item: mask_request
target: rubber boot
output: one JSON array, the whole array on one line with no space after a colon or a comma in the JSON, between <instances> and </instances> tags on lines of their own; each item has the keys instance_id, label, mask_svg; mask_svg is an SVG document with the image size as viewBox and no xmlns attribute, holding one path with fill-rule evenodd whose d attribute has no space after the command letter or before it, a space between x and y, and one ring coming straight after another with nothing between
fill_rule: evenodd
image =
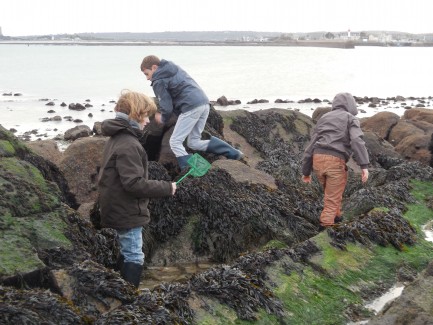
<instances>
[{"instance_id":1,"label":"rubber boot","mask_svg":"<svg viewBox=\"0 0 433 325\"><path fill-rule=\"evenodd\" d=\"M217 137L211 136L210 141L206 150L206 152L225 156L226 158L234 160L239 160L243 157L243 153Z\"/></svg>"},{"instance_id":2,"label":"rubber boot","mask_svg":"<svg viewBox=\"0 0 433 325\"><path fill-rule=\"evenodd\" d=\"M124 262L124 256L121 254L120 253L117 259L116 264L114 268L115 271L120 271L122 269Z\"/></svg>"},{"instance_id":3,"label":"rubber boot","mask_svg":"<svg viewBox=\"0 0 433 325\"><path fill-rule=\"evenodd\" d=\"M140 282L140 278L143 270L143 266L139 264L130 262L125 262L127 263L124 263L120 272L123 279L138 288Z\"/></svg>"},{"instance_id":4,"label":"rubber boot","mask_svg":"<svg viewBox=\"0 0 433 325\"><path fill-rule=\"evenodd\" d=\"M184 156L176 157L179 167L181 172L185 171L186 168L187 170L188 165L187 160L193 155L186 155Z\"/></svg>"}]
</instances>

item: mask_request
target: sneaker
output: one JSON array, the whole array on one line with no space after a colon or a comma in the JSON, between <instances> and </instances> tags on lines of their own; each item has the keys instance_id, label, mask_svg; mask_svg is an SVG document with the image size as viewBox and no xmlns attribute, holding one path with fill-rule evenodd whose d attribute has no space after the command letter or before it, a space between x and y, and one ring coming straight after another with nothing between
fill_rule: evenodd
<instances>
[{"instance_id":1,"label":"sneaker","mask_svg":"<svg viewBox=\"0 0 433 325\"><path fill-rule=\"evenodd\" d=\"M337 216L334 218L334 222L335 224L340 223L343 221L343 216Z\"/></svg>"}]
</instances>

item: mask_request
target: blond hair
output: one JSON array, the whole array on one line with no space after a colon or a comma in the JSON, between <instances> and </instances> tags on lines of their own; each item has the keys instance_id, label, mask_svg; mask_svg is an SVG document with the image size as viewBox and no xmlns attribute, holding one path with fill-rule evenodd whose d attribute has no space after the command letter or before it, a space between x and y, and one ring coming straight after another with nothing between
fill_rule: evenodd
<instances>
[{"instance_id":1,"label":"blond hair","mask_svg":"<svg viewBox=\"0 0 433 325\"><path fill-rule=\"evenodd\" d=\"M134 120L140 123L142 123L146 117L153 115L156 112L157 108L155 103L152 99L145 95L134 91L124 90L118 100L114 110L128 115L130 119Z\"/></svg>"}]
</instances>

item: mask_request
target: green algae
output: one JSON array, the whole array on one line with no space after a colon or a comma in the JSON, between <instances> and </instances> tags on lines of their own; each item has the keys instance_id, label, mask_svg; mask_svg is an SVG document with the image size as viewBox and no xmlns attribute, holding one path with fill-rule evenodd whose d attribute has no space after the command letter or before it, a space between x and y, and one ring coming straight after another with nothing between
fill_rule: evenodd
<instances>
[{"instance_id":1,"label":"green algae","mask_svg":"<svg viewBox=\"0 0 433 325\"><path fill-rule=\"evenodd\" d=\"M263 246L260 250L261 251L263 251L274 248L283 249L288 247L287 244L278 240L271 240Z\"/></svg>"},{"instance_id":2,"label":"green algae","mask_svg":"<svg viewBox=\"0 0 433 325\"><path fill-rule=\"evenodd\" d=\"M7 173L13 174L15 178L16 177L22 178L24 180L39 187L44 191L48 189L46 181L40 171L35 167L29 163L25 161L19 160L15 158L4 158L0 160L0 168L4 170L6 174Z\"/></svg>"},{"instance_id":3,"label":"green algae","mask_svg":"<svg viewBox=\"0 0 433 325\"><path fill-rule=\"evenodd\" d=\"M60 191L55 183L46 181L41 172L35 167L29 163L15 158L0 158L0 170L1 174L0 181L0 206L4 209L9 210L12 215L20 217L43 212L48 212L60 206L61 201L60 196Z\"/></svg>"},{"instance_id":4,"label":"green algae","mask_svg":"<svg viewBox=\"0 0 433 325\"><path fill-rule=\"evenodd\" d=\"M6 233L2 231L0 234L0 276L11 276L17 273L26 273L44 267L44 263L38 258L37 253L32 243L24 238L15 235L9 232Z\"/></svg>"},{"instance_id":5,"label":"green algae","mask_svg":"<svg viewBox=\"0 0 433 325\"><path fill-rule=\"evenodd\" d=\"M37 252L41 250L60 247L67 249L72 249L72 243L66 238L64 234L67 228L66 223L60 218L58 213L53 213L55 212L40 216L34 216L19 218L15 218L8 214L2 215L0 219L2 223L0 230L0 276L9 276L14 275L17 271L24 273L32 271L45 266L38 256Z\"/></svg>"},{"instance_id":6,"label":"green algae","mask_svg":"<svg viewBox=\"0 0 433 325\"><path fill-rule=\"evenodd\" d=\"M15 149L12 144L8 141L4 140L0 140L0 157L10 157L15 155L16 153Z\"/></svg>"},{"instance_id":7,"label":"green algae","mask_svg":"<svg viewBox=\"0 0 433 325\"><path fill-rule=\"evenodd\" d=\"M7 230L0 230L0 276L9 276L13 275L17 272L22 273L30 272L34 270L45 266L43 262L38 258L37 252L42 249L57 247L71 248L72 244L66 238L61 231L62 228L66 228L66 224L56 219L56 216L52 216L52 220L31 220L31 218L26 218L14 219L9 216L3 216L2 220L7 228Z\"/></svg>"}]
</instances>

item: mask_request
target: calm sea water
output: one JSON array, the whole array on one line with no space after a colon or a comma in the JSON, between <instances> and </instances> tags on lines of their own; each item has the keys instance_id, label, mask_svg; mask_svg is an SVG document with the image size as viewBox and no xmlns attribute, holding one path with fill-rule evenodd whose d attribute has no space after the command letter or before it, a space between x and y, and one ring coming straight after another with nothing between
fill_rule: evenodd
<instances>
[{"instance_id":1,"label":"calm sea water","mask_svg":"<svg viewBox=\"0 0 433 325\"><path fill-rule=\"evenodd\" d=\"M379 97L384 98L399 95L405 96L426 97L433 95L433 90L429 81L433 75L433 48L407 48L359 47L355 49L343 49L296 47L277 47L153 46L84 46L0 45L0 93L21 93L23 96L0 96L0 124L7 128L14 127L21 132L36 128L42 133L52 134L77 125L72 122L40 122L41 118L56 115L78 117L91 127L94 121L112 117L110 100L116 100L122 89L137 90L153 97L153 91L139 68L142 58L147 55L154 54L179 64L199 83L212 101L223 95L230 99L239 99L243 103L237 107L252 110L272 107L297 108L310 115L313 108L311 104L272 104L276 98L296 101L307 98L332 99L335 94L345 90L357 96ZM85 103L87 99L94 106L83 112L76 112L60 107L60 103ZM271 104L247 105L252 99L267 99ZM53 100L56 105L48 108L41 99ZM46 113L50 108L57 112L52 114ZM87 117L89 113L93 114L92 118Z\"/></svg>"}]
</instances>

